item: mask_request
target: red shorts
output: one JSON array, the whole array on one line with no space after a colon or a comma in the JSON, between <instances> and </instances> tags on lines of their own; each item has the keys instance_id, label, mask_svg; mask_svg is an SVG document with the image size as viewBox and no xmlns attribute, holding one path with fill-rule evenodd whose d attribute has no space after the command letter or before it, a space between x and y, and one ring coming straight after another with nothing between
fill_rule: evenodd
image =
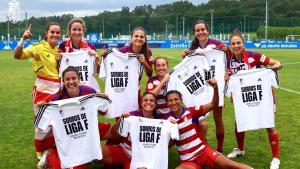
<instances>
[{"instance_id":1,"label":"red shorts","mask_svg":"<svg viewBox=\"0 0 300 169\"><path fill-rule=\"evenodd\" d=\"M122 165L123 169L129 169L130 167L131 158L129 158L127 154L124 151L121 146L117 145L105 145L108 146L108 150L109 149L112 160L112 163L115 165Z\"/></svg>"},{"instance_id":2,"label":"red shorts","mask_svg":"<svg viewBox=\"0 0 300 169\"><path fill-rule=\"evenodd\" d=\"M212 149L211 147L207 146L206 146L200 155L192 161L191 162L193 163L187 163L191 161L184 161L180 163L182 164L191 166L196 167L196 166L201 168L201 166L206 166L210 168L210 169L214 169L215 165L215 161L221 154L218 152ZM195 168L198 169L200 168Z\"/></svg>"},{"instance_id":3,"label":"red shorts","mask_svg":"<svg viewBox=\"0 0 300 169\"><path fill-rule=\"evenodd\" d=\"M98 122L99 134L101 140L105 140L107 138L105 137L108 133L109 131L110 133L110 129L112 125L113 124L107 123Z\"/></svg>"},{"instance_id":4,"label":"red shorts","mask_svg":"<svg viewBox=\"0 0 300 169\"><path fill-rule=\"evenodd\" d=\"M49 168L52 169L60 169L61 167L61 165L59 157L56 149L54 148L50 148L52 149L49 149L50 154L47 156L47 160ZM89 165L87 164L83 164L83 165L72 167L74 169L88 169Z\"/></svg>"},{"instance_id":5,"label":"red shorts","mask_svg":"<svg viewBox=\"0 0 300 169\"><path fill-rule=\"evenodd\" d=\"M203 168L194 162L188 161L184 161L186 162L182 162L179 164L186 166L193 167L195 169L201 169Z\"/></svg>"},{"instance_id":6,"label":"red shorts","mask_svg":"<svg viewBox=\"0 0 300 169\"><path fill-rule=\"evenodd\" d=\"M206 146L202 154L195 159L194 158L194 162L195 162L200 165L204 165L212 169L213 169L215 164L215 160L221 155L220 153L212 149L211 147L207 146Z\"/></svg>"}]
</instances>

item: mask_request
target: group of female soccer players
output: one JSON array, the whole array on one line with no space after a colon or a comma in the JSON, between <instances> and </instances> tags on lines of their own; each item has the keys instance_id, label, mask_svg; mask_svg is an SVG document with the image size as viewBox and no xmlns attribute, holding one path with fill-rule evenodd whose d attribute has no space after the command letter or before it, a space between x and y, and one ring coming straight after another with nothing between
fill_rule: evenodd
<instances>
[{"instance_id":1,"label":"group of female soccer players","mask_svg":"<svg viewBox=\"0 0 300 169\"><path fill-rule=\"evenodd\" d=\"M177 169L198 169L204 166L211 168L250 168L249 166L239 163L233 161L227 158L234 158L245 154L244 147L244 142L245 132L235 132L238 147L233 150L227 157L223 156L224 126L222 118L222 111L223 107L218 107L218 95L225 95L215 90L218 84L216 80L210 79L208 83L214 88L214 96L211 102L198 108L193 107L185 109L181 106L183 106L181 93L174 91L165 92L167 83L170 77L168 59L158 56L153 60L151 51L148 47L146 33L142 27L136 27L132 31L130 43L118 50L123 53L130 53L139 54L139 60L142 64L146 73L149 78L146 87L146 93L142 96L139 88L139 100L140 110L128 114L150 118L162 118L173 119L180 125L181 119L187 114L191 114L189 129L197 133L194 139L188 143L184 142L186 140L179 140L177 145L180 156L191 156L187 159L182 158ZM32 63L33 69L37 77L32 93L34 112L36 113L39 104L55 100L70 98L92 93L94 93L99 90L88 87L79 85L80 82L78 73L76 69L71 67L65 70L62 74L61 81L59 77L59 62L61 58L61 53L66 52L72 52L80 50L88 50L90 55L95 58L97 64L96 68L99 73L99 59L95 47L84 39L84 33L86 29L85 23L82 19L76 18L70 21L67 28L69 39L56 46L61 37L61 28L59 23L49 23L46 30L44 40L25 49L23 47L26 40L32 38L31 29L31 24L25 32L14 53L15 59L23 59L32 58ZM209 38L209 29L207 24L203 21L196 21L193 25L194 38L189 49L184 50L181 54L183 58L192 50L199 48L204 49L212 46L220 49L226 52L227 62L225 80L229 79L231 74L243 69L251 69L261 65L265 66L269 66L278 71L281 67L281 63L257 52L245 50L245 42L243 36L239 30L234 30L230 37L228 46L216 40ZM123 140L118 139L114 130L117 125L99 123L99 128L105 128L105 133L100 133L102 139L109 139L108 144L102 146L103 156L102 163L107 167L113 168L120 165L124 168L130 168L130 156L126 147L128 142ZM216 134L217 146L215 151L205 142L205 136L207 129L207 125L205 121L195 123L193 119L206 114L212 109L216 127ZM40 158L45 150L52 149L54 143L53 135L36 130L35 133L35 147L38 158ZM279 157L279 139L278 134L275 128L267 128L272 154L271 169L278 169L280 164ZM56 151L51 150L48 160L51 168L59 167L59 158ZM193 150L181 151L180 144L187 144L195 149ZM74 167L75 168L87 168L88 165L74 166ZM101 54L106 57L107 53L104 49ZM61 89L60 81L65 86ZM153 68L157 74L153 76ZM196 139L199 144L194 144ZM180 135L184 133L179 130ZM184 128L188 126L180 126Z\"/></svg>"}]
</instances>

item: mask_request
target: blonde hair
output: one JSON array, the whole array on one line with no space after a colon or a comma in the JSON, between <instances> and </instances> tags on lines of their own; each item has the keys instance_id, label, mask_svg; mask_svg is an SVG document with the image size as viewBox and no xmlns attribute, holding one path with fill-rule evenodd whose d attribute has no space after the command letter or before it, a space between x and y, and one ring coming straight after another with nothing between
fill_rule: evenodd
<instances>
[{"instance_id":1,"label":"blonde hair","mask_svg":"<svg viewBox=\"0 0 300 169\"><path fill-rule=\"evenodd\" d=\"M67 33L70 37L71 28L74 23L76 23L76 22L81 24L83 28L83 32L87 31L86 30L86 24L84 20L80 18L75 18L71 20L70 20L67 26Z\"/></svg>"}]
</instances>

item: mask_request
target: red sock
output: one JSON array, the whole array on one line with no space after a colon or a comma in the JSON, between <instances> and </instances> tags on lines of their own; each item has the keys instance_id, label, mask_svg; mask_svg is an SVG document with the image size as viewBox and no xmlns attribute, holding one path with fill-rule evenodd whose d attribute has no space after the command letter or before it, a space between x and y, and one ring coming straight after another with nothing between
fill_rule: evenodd
<instances>
[{"instance_id":1,"label":"red sock","mask_svg":"<svg viewBox=\"0 0 300 169\"><path fill-rule=\"evenodd\" d=\"M272 134L274 135L269 135L269 141L272 151L272 157L275 158L279 158L279 139L278 134Z\"/></svg>"},{"instance_id":2,"label":"red sock","mask_svg":"<svg viewBox=\"0 0 300 169\"><path fill-rule=\"evenodd\" d=\"M237 128L235 128L235 133L237 144L238 144L238 148L243 151L244 149L244 144L245 132L237 132Z\"/></svg>"},{"instance_id":3,"label":"red sock","mask_svg":"<svg viewBox=\"0 0 300 169\"><path fill-rule=\"evenodd\" d=\"M224 136L224 132L218 132L216 133L217 143L217 150L223 151Z\"/></svg>"}]
</instances>

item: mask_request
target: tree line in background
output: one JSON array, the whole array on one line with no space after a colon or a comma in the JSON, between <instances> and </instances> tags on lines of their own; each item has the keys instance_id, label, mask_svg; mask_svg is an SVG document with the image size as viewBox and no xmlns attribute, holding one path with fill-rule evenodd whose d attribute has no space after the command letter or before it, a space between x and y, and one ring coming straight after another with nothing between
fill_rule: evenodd
<instances>
[{"instance_id":1,"label":"tree line in background","mask_svg":"<svg viewBox=\"0 0 300 169\"><path fill-rule=\"evenodd\" d=\"M191 3L187 1L180 1L169 4L159 5L154 8L151 5L137 6L132 10L128 7L124 7L119 11L105 11L95 16L89 16L83 17L87 25L87 33L93 32L102 33L104 38L110 38L117 35L128 35L131 29L137 26L143 26L149 35L162 35L166 37L171 35L175 37L184 37L188 34L192 34L192 23L197 20L205 20L211 27L211 21L213 18L213 29L211 30L214 35L219 34L228 34L235 28L239 29L244 33L250 34L257 40L264 38L265 12L266 0L209 0L208 3L195 6ZM269 18L268 22L270 27L270 39L279 40L285 39L286 35L296 34L300 34L300 20L300 0L268 0L268 11ZM38 17L31 17L26 21L22 21L18 23L10 25L10 38L22 36L27 24L32 23L34 38L37 38L43 34L46 24L51 21L59 22L62 26L63 30L63 34L66 34L66 26L70 19L75 17L71 14L67 14L60 16ZM7 36L7 21L0 23L0 35ZM288 28L290 27L298 27L296 28Z\"/></svg>"}]
</instances>

